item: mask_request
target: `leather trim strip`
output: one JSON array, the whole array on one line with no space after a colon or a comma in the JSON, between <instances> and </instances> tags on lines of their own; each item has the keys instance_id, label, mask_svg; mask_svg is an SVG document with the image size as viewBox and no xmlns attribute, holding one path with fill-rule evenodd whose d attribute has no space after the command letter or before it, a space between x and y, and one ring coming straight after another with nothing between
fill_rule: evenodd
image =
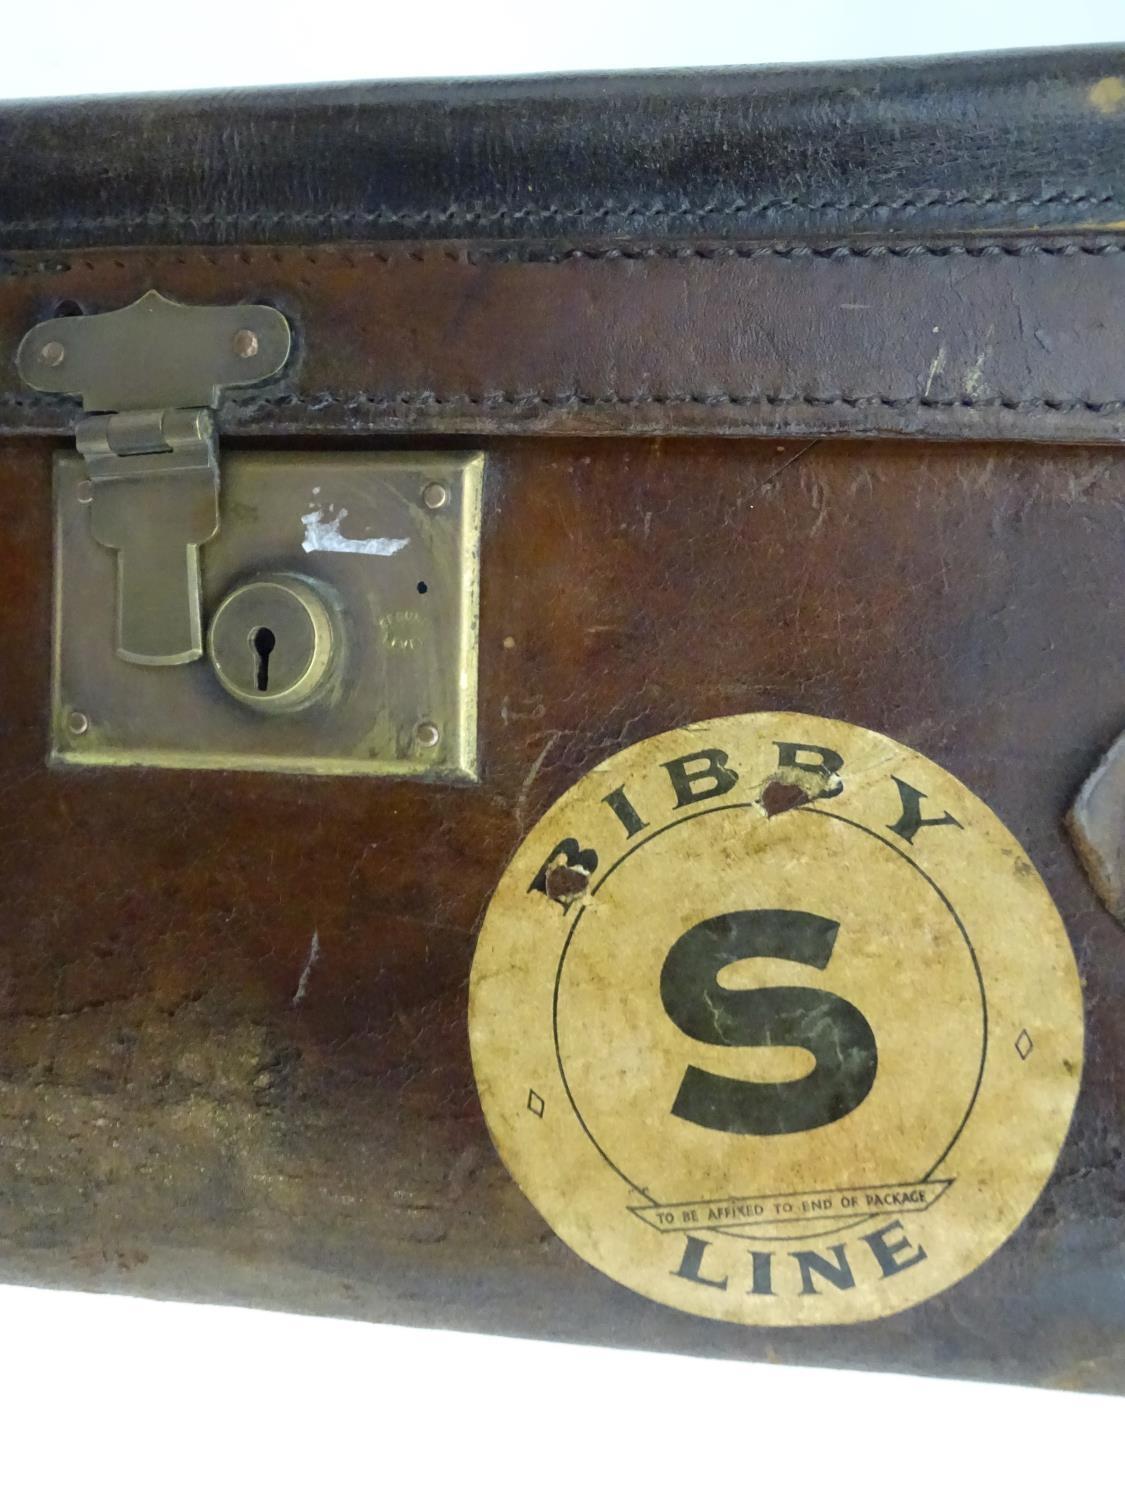
<instances>
[{"instance_id":1,"label":"leather trim strip","mask_svg":"<svg viewBox=\"0 0 1125 1500\"><path fill-rule=\"evenodd\" d=\"M89 312L123 305L151 286L188 302L263 300L279 305L294 322L300 353L283 381L226 404L219 419L228 433L725 433L753 435L842 433L1106 441L1125 437L1125 238L1105 235L918 242L779 243L463 244L91 251L73 257L7 256L0 266L0 339L12 354L26 328L68 303ZM74 405L27 391L9 359L0 375L0 430L51 433L72 425Z\"/></svg>"}]
</instances>

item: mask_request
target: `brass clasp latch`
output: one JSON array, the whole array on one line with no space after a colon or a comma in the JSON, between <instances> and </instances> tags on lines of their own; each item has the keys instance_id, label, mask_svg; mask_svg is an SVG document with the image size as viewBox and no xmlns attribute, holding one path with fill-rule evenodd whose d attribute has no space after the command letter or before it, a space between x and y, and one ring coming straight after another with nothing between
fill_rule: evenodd
<instances>
[{"instance_id":1,"label":"brass clasp latch","mask_svg":"<svg viewBox=\"0 0 1125 1500\"><path fill-rule=\"evenodd\" d=\"M271 307L255 304L220 307L184 306L152 290L128 307L109 313L53 319L31 329L20 344L17 363L23 380L34 389L81 397L87 415L77 423L76 440L88 473L81 498L89 500L93 535L117 554L116 651L121 659L145 665L175 665L194 661L204 653L198 549L219 530L219 463L212 411L226 387L253 384L277 374L289 357L292 336L285 316Z\"/></svg>"}]
</instances>

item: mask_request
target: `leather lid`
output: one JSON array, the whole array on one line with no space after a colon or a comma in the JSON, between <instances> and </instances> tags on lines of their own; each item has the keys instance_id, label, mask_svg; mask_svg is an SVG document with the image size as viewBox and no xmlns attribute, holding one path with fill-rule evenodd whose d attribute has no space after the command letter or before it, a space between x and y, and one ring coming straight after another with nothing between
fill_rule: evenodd
<instances>
[{"instance_id":1,"label":"leather lid","mask_svg":"<svg viewBox=\"0 0 1125 1500\"><path fill-rule=\"evenodd\" d=\"M1116 47L845 65L449 82L392 83L8 105L0 109L0 249L133 244L586 236L788 236L865 232L921 233L1112 224L1125 218L1125 53Z\"/></svg>"},{"instance_id":2,"label":"leather lid","mask_svg":"<svg viewBox=\"0 0 1125 1500\"><path fill-rule=\"evenodd\" d=\"M125 305L152 287L184 302L268 301L290 317L298 353L273 384L238 393L219 410L220 427L232 433L714 433L752 435L886 434L1054 441L1116 441L1125 435L1125 78L1125 52L1097 49L833 67L377 85L8 106L0 117L0 342L13 352L28 327L61 311L100 312ZM28 391L10 361L0 368L0 431L59 432L72 426L76 403Z\"/></svg>"}]
</instances>

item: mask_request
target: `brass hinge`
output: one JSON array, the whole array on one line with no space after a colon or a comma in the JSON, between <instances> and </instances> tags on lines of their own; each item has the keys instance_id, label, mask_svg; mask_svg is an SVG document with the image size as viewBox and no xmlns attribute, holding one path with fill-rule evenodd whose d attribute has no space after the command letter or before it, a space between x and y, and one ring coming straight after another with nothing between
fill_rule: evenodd
<instances>
[{"instance_id":1,"label":"brass hinge","mask_svg":"<svg viewBox=\"0 0 1125 1500\"><path fill-rule=\"evenodd\" d=\"M88 474L80 497L90 502L93 535L117 554L116 653L123 659L145 665L172 665L196 661L203 653L199 548L219 530L219 460L213 415L225 388L256 383L277 374L289 357L291 337L288 321L274 308L257 304L216 307L184 306L152 290L128 307L108 313L52 319L31 328L20 345L17 362L23 380L36 390L79 396L88 415L77 422L76 441Z\"/></svg>"}]
</instances>

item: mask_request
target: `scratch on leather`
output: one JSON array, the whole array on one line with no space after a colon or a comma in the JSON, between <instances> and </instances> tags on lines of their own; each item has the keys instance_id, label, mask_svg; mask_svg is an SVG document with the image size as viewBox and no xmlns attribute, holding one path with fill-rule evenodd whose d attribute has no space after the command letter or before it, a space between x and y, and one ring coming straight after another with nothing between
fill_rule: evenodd
<instances>
[{"instance_id":1,"label":"scratch on leather","mask_svg":"<svg viewBox=\"0 0 1125 1500\"><path fill-rule=\"evenodd\" d=\"M314 929L306 961L300 976L297 987L291 999L291 1005L294 1009L301 1004L305 997L312 972L315 967L320 955L320 943L318 930Z\"/></svg>"}]
</instances>

